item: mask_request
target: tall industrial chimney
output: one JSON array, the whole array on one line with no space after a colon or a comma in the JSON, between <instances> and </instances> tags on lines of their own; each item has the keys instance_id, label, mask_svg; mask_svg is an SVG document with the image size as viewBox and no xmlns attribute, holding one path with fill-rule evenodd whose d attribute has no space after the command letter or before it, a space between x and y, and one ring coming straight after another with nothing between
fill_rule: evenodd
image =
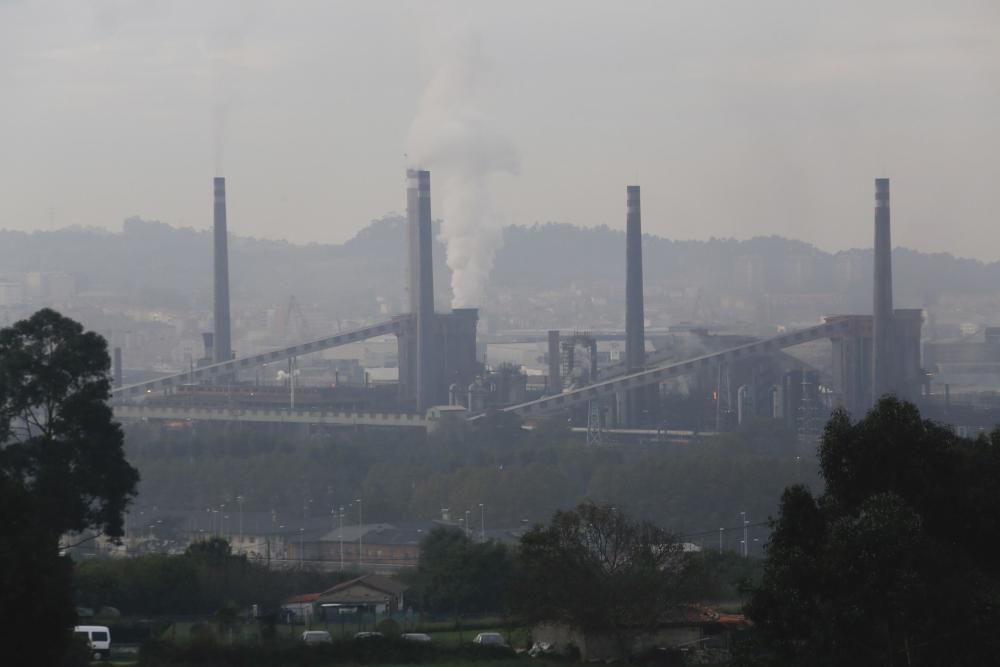
<instances>
[{"instance_id":1,"label":"tall industrial chimney","mask_svg":"<svg viewBox=\"0 0 1000 667\"><path fill-rule=\"evenodd\" d=\"M893 346L892 341L894 329L891 264L890 205L890 190L888 178L876 178L875 183L874 277L872 368L872 397L873 405L883 394L896 390Z\"/></svg>"},{"instance_id":2,"label":"tall industrial chimney","mask_svg":"<svg viewBox=\"0 0 1000 667\"><path fill-rule=\"evenodd\" d=\"M407 205L409 236L410 312L415 319L416 329L415 399L417 411L423 412L433 405L434 397L436 365L434 351L434 306L430 172L421 170L407 170Z\"/></svg>"},{"instance_id":3,"label":"tall industrial chimney","mask_svg":"<svg viewBox=\"0 0 1000 667\"><path fill-rule=\"evenodd\" d=\"M122 348L117 346L113 348L113 381L115 389L123 386Z\"/></svg>"},{"instance_id":4,"label":"tall industrial chimney","mask_svg":"<svg viewBox=\"0 0 1000 667\"><path fill-rule=\"evenodd\" d=\"M214 334L213 361L217 363L230 360L232 356L231 340L229 283L226 198L225 191L225 177L214 177Z\"/></svg>"},{"instance_id":5,"label":"tall industrial chimney","mask_svg":"<svg viewBox=\"0 0 1000 667\"><path fill-rule=\"evenodd\" d=\"M626 283L626 343L625 348L626 364L629 371L639 371L645 366L644 306L643 289L641 209L640 208L640 186L627 186L627 204L626 257L627 270ZM639 424L642 414L645 391L639 389L628 392L625 398L625 413L624 418L627 426L633 427Z\"/></svg>"},{"instance_id":6,"label":"tall industrial chimney","mask_svg":"<svg viewBox=\"0 0 1000 667\"><path fill-rule=\"evenodd\" d=\"M548 330L548 379L547 394L558 394L562 392L562 386L560 368L560 330Z\"/></svg>"}]
</instances>

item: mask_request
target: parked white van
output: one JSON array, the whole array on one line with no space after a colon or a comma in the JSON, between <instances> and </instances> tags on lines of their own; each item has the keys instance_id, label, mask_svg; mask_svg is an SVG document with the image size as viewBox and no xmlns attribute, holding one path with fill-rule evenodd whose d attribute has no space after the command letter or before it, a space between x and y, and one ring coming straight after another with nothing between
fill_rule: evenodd
<instances>
[{"instance_id":1,"label":"parked white van","mask_svg":"<svg viewBox=\"0 0 1000 667\"><path fill-rule=\"evenodd\" d=\"M94 660L106 659L110 656L111 644L110 632L108 627L104 626L76 626L73 633L87 640L93 652Z\"/></svg>"}]
</instances>

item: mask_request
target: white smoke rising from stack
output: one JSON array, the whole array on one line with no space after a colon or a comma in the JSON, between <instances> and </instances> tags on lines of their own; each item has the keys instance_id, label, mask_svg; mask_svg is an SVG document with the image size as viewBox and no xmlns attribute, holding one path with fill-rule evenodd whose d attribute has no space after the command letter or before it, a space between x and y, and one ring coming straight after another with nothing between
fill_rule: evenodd
<instances>
[{"instance_id":1,"label":"white smoke rising from stack","mask_svg":"<svg viewBox=\"0 0 1000 667\"><path fill-rule=\"evenodd\" d=\"M408 155L414 167L432 170L435 187L434 200L442 203L438 212L443 220L440 237L446 245L446 261L452 272L452 308L482 306L487 282L493 267L496 252L502 241L503 220L496 207L491 189L493 178L500 173L517 174L519 161L514 143L501 133L494 120L485 110L489 79L489 67L483 56L478 38L470 30L460 30L448 39L435 40L440 52L434 58L433 74L424 92L409 132Z\"/></svg>"},{"instance_id":2,"label":"white smoke rising from stack","mask_svg":"<svg viewBox=\"0 0 1000 667\"><path fill-rule=\"evenodd\" d=\"M245 68L245 49L246 35L251 19L252 6L244 3L236 10L226 7L218 8L219 14L214 17L214 26L210 31L206 46L210 69L212 106L212 128L215 176L223 176L225 168L225 152L229 131L231 113L239 100L240 80Z\"/></svg>"}]
</instances>

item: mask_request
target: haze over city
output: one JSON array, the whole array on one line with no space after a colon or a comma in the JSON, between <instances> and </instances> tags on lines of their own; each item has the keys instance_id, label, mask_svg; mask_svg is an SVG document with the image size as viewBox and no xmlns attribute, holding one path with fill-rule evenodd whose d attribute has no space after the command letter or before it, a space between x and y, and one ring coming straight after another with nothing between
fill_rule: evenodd
<instances>
[{"instance_id":1,"label":"haze over city","mask_svg":"<svg viewBox=\"0 0 1000 667\"><path fill-rule=\"evenodd\" d=\"M3 101L0 227L35 230L74 225L119 228L123 218L134 215L205 229L204 183L219 167L229 179L234 233L302 242L345 241L369 220L403 208L399 173L412 162L413 136L429 87L442 71L464 66L471 81L461 104L441 108L441 123L474 122L508 144L517 168L507 160L489 178L495 218L502 223L560 222L621 227L619 183L645 184L646 232L670 238L737 237L778 234L832 250L869 246L867 175L892 176L899 218L894 244L994 261L995 177L1000 159L1000 43L995 38L999 8L994 2L847 2L820 8L792 1L748 3L632 2L610 8L606 3L555 1L542 3L388 2L337 3L73 1L45 2L0 1L0 85Z\"/></svg>"},{"instance_id":2,"label":"haze over city","mask_svg":"<svg viewBox=\"0 0 1000 667\"><path fill-rule=\"evenodd\" d=\"M469 667L565 667L571 664L774 667L971 667L996 663L1000 576L994 537L1000 520L1000 261L996 218L1000 169L1000 6L995 2L589 2L61 0L0 0L0 645L5 665L159 667L404 665Z\"/></svg>"}]
</instances>

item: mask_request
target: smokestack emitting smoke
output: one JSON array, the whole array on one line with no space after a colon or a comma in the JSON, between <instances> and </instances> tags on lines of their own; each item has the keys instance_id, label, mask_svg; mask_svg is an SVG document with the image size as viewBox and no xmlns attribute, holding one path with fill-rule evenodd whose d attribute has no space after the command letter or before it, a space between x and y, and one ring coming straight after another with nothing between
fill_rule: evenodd
<instances>
[{"instance_id":1,"label":"smokestack emitting smoke","mask_svg":"<svg viewBox=\"0 0 1000 667\"><path fill-rule=\"evenodd\" d=\"M214 322L213 361L217 363L230 360L232 356L231 345L229 283L225 178L217 176L214 180L214 219L213 223L214 243Z\"/></svg>"},{"instance_id":2,"label":"smokestack emitting smoke","mask_svg":"<svg viewBox=\"0 0 1000 667\"><path fill-rule=\"evenodd\" d=\"M640 203L640 186L627 186L627 198L626 263L627 267L626 286L626 362L629 371L641 370L645 366L644 310L643 287L641 212ZM642 410L643 389L629 391L626 397L626 412L625 419L628 426L638 425Z\"/></svg>"},{"instance_id":3,"label":"smokestack emitting smoke","mask_svg":"<svg viewBox=\"0 0 1000 667\"><path fill-rule=\"evenodd\" d=\"M252 21L255 9L252 3L238 3L234 6L212 6L210 2L206 7L206 19L212 26L207 44L211 79L212 105L212 124L215 174L224 174L225 156L231 113L237 105L245 74L247 61L244 47L247 33Z\"/></svg>"},{"instance_id":4,"label":"smokestack emitting smoke","mask_svg":"<svg viewBox=\"0 0 1000 667\"><path fill-rule=\"evenodd\" d=\"M434 387L433 381L435 366L434 351L434 306L430 172L417 170L407 170L407 207L409 242L409 269L410 311L416 321L416 405L419 412L429 408L432 400Z\"/></svg>"},{"instance_id":5,"label":"smokestack emitting smoke","mask_svg":"<svg viewBox=\"0 0 1000 667\"><path fill-rule=\"evenodd\" d=\"M518 157L513 144L497 131L491 118L483 111L484 75L488 70L476 38L466 32L449 42L423 95L409 133L408 154L413 163L434 169L443 216L440 236L446 245L446 261L452 272L453 308L478 306L482 303L486 284L493 267L496 251L502 240L502 221L495 207L490 188L492 178L499 173L517 173Z\"/></svg>"},{"instance_id":6,"label":"smokestack emitting smoke","mask_svg":"<svg viewBox=\"0 0 1000 667\"><path fill-rule=\"evenodd\" d=\"M882 395L895 389L892 358L893 314L891 262L890 207L890 190L888 178L876 178L875 183L874 277L872 371L872 381L873 403L879 399Z\"/></svg>"}]
</instances>

